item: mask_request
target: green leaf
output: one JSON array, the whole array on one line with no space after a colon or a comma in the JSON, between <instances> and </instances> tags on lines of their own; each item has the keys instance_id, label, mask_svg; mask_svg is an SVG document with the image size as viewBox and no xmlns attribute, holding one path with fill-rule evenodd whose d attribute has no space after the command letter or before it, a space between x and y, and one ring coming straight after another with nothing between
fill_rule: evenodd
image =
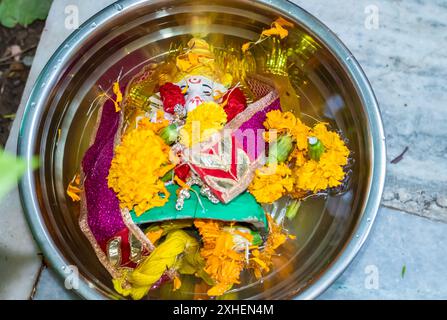
<instances>
[{"instance_id":1,"label":"green leaf","mask_svg":"<svg viewBox=\"0 0 447 320\"><path fill-rule=\"evenodd\" d=\"M0 147L0 200L13 188L21 177L26 171L26 161L22 159L16 157L4 151ZM35 169L38 165L38 160L33 158L33 166Z\"/></svg>"},{"instance_id":2,"label":"green leaf","mask_svg":"<svg viewBox=\"0 0 447 320\"><path fill-rule=\"evenodd\" d=\"M401 271L401 278L405 278L404 277L406 273L406 265L403 265Z\"/></svg>"},{"instance_id":3,"label":"green leaf","mask_svg":"<svg viewBox=\"0 0 447 320\"><path fill-rule=\"evenodd\" d=\"M6 27L12 28L19 24L26 26L30 24L36 20L43 20L47 17L52 1L53 0L0 0L0 23Z\"/></svg>"},{"instance_id":4,"label":"green leaf","mask_svg":"<svg viewBox=\"0 0 447 320\"><path fill-rule=\"evenodd\" d=\"M286 216L289 220L293 220L297 214L301 205L301 201L297 200L298 199L293 199L286 209Z\"/></svg>"}]
</instances>

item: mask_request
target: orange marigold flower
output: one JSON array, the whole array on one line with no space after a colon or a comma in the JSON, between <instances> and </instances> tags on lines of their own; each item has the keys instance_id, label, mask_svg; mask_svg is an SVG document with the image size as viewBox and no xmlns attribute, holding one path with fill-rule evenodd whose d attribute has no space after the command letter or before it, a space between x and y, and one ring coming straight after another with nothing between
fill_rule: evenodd
<instances>
[{"instance_id":1,"label":"orange marigold flower","mask_svg":"<svg viewBox=\"0 0 447 320\"><path fill-rule=\"evenodd\" d=\"M269 272L272 265L272 256L276 254L276 250L282 245L283 245L288 238L293 238L293 236L288 236L279 225L276 224L269 214L267 214L268 223L269 227L269 234L263 250L255 249L251 251L252 257L249 262L248 268L252 269L255 275L258 279L262 277L263 273Z\"/></svg>"},{"instance_id":2,"label":"orange marigold flower","mask_svg":"<svg viewBox=\"0 0 447 320\"><path fill-rule=\"evenodd\" d=\"M252 43L253 42L247 42L243 44L241 48L243 53L245 53L250 47Z\"/></svg>"},{"instance_id":3,"label":"orange marigold flower","mask_svg":"<svg viewBox=\"0 0 447 320\"><path fill-rule=\"evenodd\" d=\"M80 175L78 174L76 174L71 181L68 186L66 192L69 197L75 202L80 201L80 195L82 192L82 190L80 186Z\"/></svg>"},{"instance_id":4,"label":"orange marigold flower","mask_svg":"<svg viewBox=\"0 0 447 320\"><path fill-rule=\"evenodd\" d=\"M203 241L203 247L200 252L205 261L204 271L215 281L215 285L206 293L211 296L218 296L223 294L230 289L235 284L240 283L240 274L244 267L245 261L245 256L243 252L239 252L235 250L234 236L231 232L224 229L225 223L213 220L195 220L194 224L198 229Z\"/></svg>"},{"instance_id":5,"label":"orange marigold flower","mask_svg":"<svg viewBox=\"0 0 447 320\"><path fill-rule=\"evenodd\" d=\"M181 285L182 285L182 283L179 276L175 276L173 280L173 291L175 291L179 289L180 289Z\"/></svg>"},{"instance_id":6,"label":"orange marigold flower","mask_svg":"<svg viewBox=\"0 0 447 320\"><path fill-rule=\"evenodd\" d=\"M272 27L268 29L264 30L263 30L261 34L265 36L278 36L282 39L284 39L288 34L288 30L286 29L276 22L273 22Z\"/></svg>"},{"instance_id":7,"label":"orange marigold flower","mask_svg":"<svg viewBox=\"0 0 447 320\"><path fill-rule=\"evenodd\" d=\"M248 42L243 44L241 49L242 49L243 54L244 53L249 50L252 44L256 45L269 38L273 36L279 36L281 40L282 39L286 38L288 36L288 32L287 28L290 28L294 26L293 23L290 22L281 17L277 19L271 24L271 25L269 29L267 29L263 30L258 40L254 42Z\"/></svg>"}]
</instances>

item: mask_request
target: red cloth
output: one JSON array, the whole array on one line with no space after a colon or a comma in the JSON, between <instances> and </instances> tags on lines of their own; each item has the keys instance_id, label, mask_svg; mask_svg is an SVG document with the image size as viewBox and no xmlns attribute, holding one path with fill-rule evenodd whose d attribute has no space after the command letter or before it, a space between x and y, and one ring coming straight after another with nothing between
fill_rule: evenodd
<instances>
[{"instance_id":1,"label":"red cloth","mask_svg":"<svg viewBox=\"0 0 447 320\"><path fill-rule=\"evenodd\" d=\"M138 264L131 260L131 247L129 241L130 233L127 227L116 233L113 237L112 237L106 241L100 242L99 244L103 252L107 255L107 251L108 243L115 238L120 238L120 246L121 258L120 263L118 267L122 267L135 268ZM149 254L143 246L143 250L141 253L142 256L145 256Z\"/></svg>"},{"instance_id":2,"label":"red cloth","mask_svg":"<svg viewBox=\"0 0 447 320\"><path fill-rule=\"evenodd\" d=\"M191 168L186 163L180 165L174 169L174 172L177 177L183 181L186 182L187 179L191 170Z\"/></svg>"},{"instance_id":3,"label":"red cloth","mask_svg":"<svg viewBox=\"0 0 447 320\"><path fill-rule=\"evenodd\" d=\"M183 106L185 104L185 100L184 96L180 87L172 83L168 82L160 87L160 94L165 112L172 114L174 114L175 113L174 108L178 104Z\"/></svg>"},{"instance_id":4,"label":"red cloth","mask_svg":"<svg viewBox=\"0 0 447 320\"><path fill-rule=\"evenodd\" d=\"M240 89L236 87L236 88L228 90L226 94L224 96L222 101L227 102L225 106L224 105L224 109L227 114L227 121L231 121L236 115L243 111L244 111L247 106L247 102L246 98L244 94Z\"/></svg>"}]
</instances>

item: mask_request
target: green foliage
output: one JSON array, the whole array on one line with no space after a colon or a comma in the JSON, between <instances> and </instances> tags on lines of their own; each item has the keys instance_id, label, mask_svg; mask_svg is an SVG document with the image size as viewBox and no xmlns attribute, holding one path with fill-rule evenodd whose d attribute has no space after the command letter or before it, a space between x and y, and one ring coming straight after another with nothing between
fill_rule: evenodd
<instances>
[{"instance_id":1,"label":"green foliage","mask_svg":"<svg viewBox=\"0 0 447 320\"><path fill-rule=\"evenodd\" d=\"M26 171L26 164L25 160L16 157L4 151L0 147L0 200L15 186L17 182ZM38 166L38 160L33 158L33 166L34 168Z\"/></svg>"},{"instance_id":2,"label":"green foliage","mask_svg":"<svg viewBox=\"0 0 447 320\"><path fill-rule=\"evenodd\" d=\"M53 0L0 0L0 23L4 26L9 28L13 28L16 24L20 24L26 26L30 24L36 20L43 20L47 17L52 1Z\"/></svg>"}]
</instances>

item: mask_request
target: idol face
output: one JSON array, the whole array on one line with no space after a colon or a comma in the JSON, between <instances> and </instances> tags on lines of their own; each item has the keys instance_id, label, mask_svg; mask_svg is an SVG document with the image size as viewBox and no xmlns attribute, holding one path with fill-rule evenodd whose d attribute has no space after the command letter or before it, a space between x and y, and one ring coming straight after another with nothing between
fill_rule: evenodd
<instances>
[{"instance_id":1,"label":"idol face","mask_svg":"<svg viewBox=\"0 0 447 320\"><path fill-rule=\"evenodd\" d=\"M187 89L185 96L185 103L186 111L189 112L195 109L199 105L205 102L215 101L215 96L222 95L228 90L223 85L203 76L188 76L176 84L181 87L182 90Z\"/></svg>"}]
</instances>

